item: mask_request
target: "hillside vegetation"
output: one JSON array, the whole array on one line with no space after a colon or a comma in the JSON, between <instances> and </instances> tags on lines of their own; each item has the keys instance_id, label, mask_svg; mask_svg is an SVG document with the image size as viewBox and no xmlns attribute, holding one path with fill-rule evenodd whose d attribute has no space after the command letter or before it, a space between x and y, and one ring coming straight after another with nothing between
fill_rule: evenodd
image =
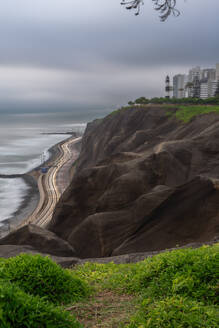
<instances>
[{"instance_id":1,"label":"hillside vegetation","mask_svg":"<svg viewBox=\"0 0 219 328\"><path fill-rule=\"evenodd\" d=\"M180 121L187 123L191 121L191 119L199 115L202 115L211 113L215 113L219 114L219 106L217 105L197 105L189 104L185 105L167 104L161 104L161 105L166 113L166 115L170 117L174 117ZM122 111L124 111L131 108L136 108L136 109L140 107L143 108L147 108L151 106L151 104L146 104L142 103L144 104L135 104L128 106L123 107L114 111L109 114L109 117L117 114Z\"/></svg>"},{"instance_id":2,"label":"hillside vegetation","mask_svg":"<svg viewBox=\"0 0 219 328\"><path fill-rule=\"evenodd\" d=\"M88 263L75 267L71 270L63 270L49 259L36 255L22 255L6 260L1 260L0 265L1 278L0 287L0 328L7 328L40 328L62 328L96 327L159 328L169 327L192 328L201 327L218 328L218 318L218 256L219 244L212 246L204 246L198 249L183 249L163 253L135 264L129 264L117 265L113 263L106 264Z\"/></svg>"},{"instance_id":3,"label":"hillside vegetation","mask_svg":"<svg viewBox=\"0 0 219 328\"><path fill-rule=\"evenodd\" d=\"M181 105L219 105L219 98L217 95L216 97L212 97L204 99L198 98L189 97L185 98L171 98L157 97L149 99L148 99L144 97L140 97L133 101L129 101L128 103L129 105L140 104L140 105L145 104L168 104Z\"/></svg>"},{"instance_id":4,"label":"hillside vegetation","mask_svg":"<svg viewBox=\"0 0 219 328\"><path fill-rule=\"evenodd\" d=\"M174 113L167 111L167 114L171 116L173 115L174 116L178 119L186 123L187 123L193 118L199 115L201 115L211 113L218 113L219 115L219 106L214 106L192 105L181 106L181 105L177 107L179 109Z\"/></svg>"}]
</instances>

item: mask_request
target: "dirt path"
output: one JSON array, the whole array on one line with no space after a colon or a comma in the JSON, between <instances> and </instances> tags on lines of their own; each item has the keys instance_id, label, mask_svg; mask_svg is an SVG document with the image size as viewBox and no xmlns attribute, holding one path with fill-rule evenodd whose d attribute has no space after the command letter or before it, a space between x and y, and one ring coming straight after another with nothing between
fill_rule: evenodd
<instances>
[{"instance_id":1,"label":"dirt path","mask_svg":"<svg viewBox=\"0 0 219 328\"><path fill-rule=\"evenodd\" d=\"M85 328L119 328L121 324L128 323L130 317L136 310L134 302L134 297L130 295L121 295L114 293L111 291L105 291L94 295L96 296L91 297L89 301L78 303L72 307L66 309L74 314L77 318L79 322L83 324Z\"/></svg>"}]
</instances>

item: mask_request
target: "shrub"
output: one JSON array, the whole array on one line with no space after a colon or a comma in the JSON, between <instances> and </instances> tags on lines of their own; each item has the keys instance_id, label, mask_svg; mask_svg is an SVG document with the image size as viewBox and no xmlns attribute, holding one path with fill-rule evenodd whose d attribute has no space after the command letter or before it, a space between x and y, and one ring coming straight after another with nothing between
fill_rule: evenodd
<instances>
[{"instance_id":1,"label":"shrub","mask_svg":"<svg viewBox=\"0 0 219 328\"><path fill-rule=\"evenodd\" d=\"M0 281L0 327L3 328L72 328L78 328L82 327L73 316L68 313L63 311L59 308L48 302L42 299L38 296L29 295L25 293L15 285L8 282L4 282Z\"/></svg>"},{"instance_id":2,"label":"shrub","mask_svg":"<svg viewBox=\"0 0 219 328\"><path fill-rule=\"evenodd\" d=\"M217 260L219 245L209 247L205 246L198 249L180 249L173 251L162 253L135 264L117 264L111 263L107 264L87 263L82 266L77 266L74 270L79 277L86 280L91 284L99 283L105 288L133 294L146 294L153 297L171 296L172 294L185 295L196 298L201 301L210 302L216 302L218 266L218 258Z\"/></svg>"},{"instance_id":3,"label":"shrub","mask_svg":"<svg viewBox=\"0 0 219 328\"><path fill-rule=\"evenodd\" d=\"M217 295L218 263L218 246L211 247L205 246L199 249L183 249L160 254L144 261L145 265L133 278L133 289L141 292L145 292L150 296L156 297L169 296L175 294L189 296L201 301L213 303L216 302Z\"/></svg>"},{"instance_id":4,"label":"shrub","mask_svg":"<svg viewBox=\"0 0 219 328\"><path fill-rule=\"evenodd\" d=\"M131 324L128 326L131 328L145 328L143 327L152 328L196 328L218 328L218 312L214 306L206 306L193 300L177 296L173 296L152 303L149 301L143 301L141 305L141 309L137 315L133 318Z\"/></svg>"},{"instance_id":5,"label":"shrub","mask_svg":"<svg viewBox=\"0 0 219 328\"><path fill-rule=\"evenodd\" d=\"M22 290L33 295L37 295L46 299L56 304L61 303L67 303L71 301L76 301L88 295L89 291L87 284L80 279L76 277L66 270L63 269L47 257L43 257L39 255L22 254L16 257L10 258L3 263L0 275L1 278L17 284Z\"/></svg>"},{"instance_id":6,"label":"shrub","mask_svg":"<svg viewBox=\"0 0 219 328\"><path fill-rule=\"evenodd\" d=\"M168 251L146 259L142 262L129 264L123 264L117 265L113 263L106 264L88 263L82 266L77 266L74 270L78 276L101 288L113 290L119 293L125 293L134 294L140 302L140 309L130 322L129 328L142 328L146 327L153 328L218 328L217 300L218 294L218 256L219 244L212 246L204 246L198 249L180 249L172 251Z\"/></svg>"}]
</instances>

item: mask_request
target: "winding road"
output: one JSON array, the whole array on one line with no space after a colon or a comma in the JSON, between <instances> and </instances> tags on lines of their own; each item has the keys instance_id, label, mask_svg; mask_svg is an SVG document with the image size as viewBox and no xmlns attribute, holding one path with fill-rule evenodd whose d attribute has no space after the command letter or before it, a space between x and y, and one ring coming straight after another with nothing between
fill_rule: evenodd
<instances>
[{"instance_id":1,"label":"winding road","mask_svg":"<svg viewBox=\"0 0 219 328\"><path fill-rule=\"evenodd\" d=\"M45 228L49 223L52 218L55 207L65 189L67 188L70 182L70 172L72 165L78 157L79 153L75 146L81 139L81 137L77 138L69 139L65 142L59 145L60 154L57 158L53 163L46 174L40 173L38 180L38 186L40 194L39 202L36 208L33 212L27 219L22 222L21 226L32 223ZM66 179L61 179L62 175Z\"/></svg>"}]
</instances>

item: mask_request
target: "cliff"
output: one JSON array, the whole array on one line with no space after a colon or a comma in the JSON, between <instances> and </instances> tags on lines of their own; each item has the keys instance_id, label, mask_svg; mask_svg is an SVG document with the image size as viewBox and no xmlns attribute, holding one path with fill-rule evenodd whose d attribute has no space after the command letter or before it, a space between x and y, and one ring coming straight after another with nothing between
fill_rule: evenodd
<instances>
[{"instance_id":1,"label":"cliff","mask_svg":"<svg viewBox=\"0 0 219 328\"><path fill-rule=\"evenodd\" d=\"M162 249L180 246L193 242L203 242L210 241L218 235L219 221L219 114L211 113L194 117L190 122L185 123L176 119L177 108L168 109L165 107L150 106L142 108L123 109L115 112L105 118L88 124L82 143L82 148L80 156L77 162L77 169L73 181L60 200L48 229L69 243L75 251L76 256L83 258L112 256L137 252L157 251Z\"/></svg>"},{"instance_id":2,"label":"cliff","mask_svg":"<svg viewBox=\"0 0 219 328\"><path fill-rule=\"evenodd\" d=\"M195 247L203 243L211 243L219 237L219 115L213 111L214 107L205 108L209 113L199 116L200 110L186 123L178 118L183 117L181 108L150 106L124 109L115 112L103 119L89 123L83 137L81 152L76 164L76 172L70 185L61 198L55 210L52 220L46 230L33 225L28 225L13 232L0 240L0 257L12 257L22 252L48 254L57 262L66 267L81 261L77 258L100 258L111 257L111 260L122 262L131 261L144 258L168 248L182 247L189 244ZM98 259L103 262L110 259Z\"/></svg>"}]
</instances>

